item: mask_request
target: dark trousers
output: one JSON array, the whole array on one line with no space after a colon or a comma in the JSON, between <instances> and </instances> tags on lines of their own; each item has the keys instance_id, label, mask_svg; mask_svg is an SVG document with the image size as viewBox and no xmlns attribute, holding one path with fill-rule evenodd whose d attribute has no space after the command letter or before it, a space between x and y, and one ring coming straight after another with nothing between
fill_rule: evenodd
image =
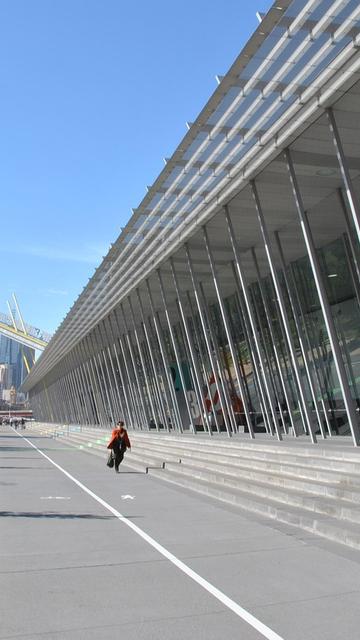
<instances>
[{"instance_id":1,"label":"dark trousers","mask_svg":"<svg viewBox=\"0 0 360 640\"><path fill-rule=\"evenodd\" d=\"M116 472L118 471L120 463L122 462L124 455L124 450L120 449L116 449L118 450L113 450L114 458L114 467Z\"/></svg>"}]
</instances>

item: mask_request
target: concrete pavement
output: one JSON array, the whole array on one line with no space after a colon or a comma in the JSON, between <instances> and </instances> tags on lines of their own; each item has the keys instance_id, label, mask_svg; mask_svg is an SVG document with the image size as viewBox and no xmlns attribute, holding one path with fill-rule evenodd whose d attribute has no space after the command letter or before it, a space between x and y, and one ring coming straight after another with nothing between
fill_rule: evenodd
<instances>
[{"instance_id":1,"label":"concrete pavement","mask_svg":"<svg viewBox=\"0 0 360 640\"><path fill-rule=\"evenodd\" d=\"M0 640L14 638L87 639L120 638L146 640L234 639L255 640L280 637L286 640L355 640L360 637L360 553L297 530L194 494L122 465L119 476L105 466L106 452L103 459L87 455L61 441L3 427L0 433L1 548ZM147 535L189 569L188 574L148 542ZM216 596L218 590L246 613L241 615ZM260 623L257 627L245 621L247 611ZM206 581L205 587L193 578L191 571ZM114 513L124 514L125 520L119 519ZM128 523L138 527L140 531L129 528ZM77 485L64 471L77 480Z\"/></svg>"}]
</instances>

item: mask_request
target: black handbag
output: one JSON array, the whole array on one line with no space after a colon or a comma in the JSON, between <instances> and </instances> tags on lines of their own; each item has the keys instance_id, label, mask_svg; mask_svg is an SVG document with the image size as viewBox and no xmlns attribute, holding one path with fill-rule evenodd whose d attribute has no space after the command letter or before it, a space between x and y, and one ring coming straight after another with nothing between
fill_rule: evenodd
<instances>
[{"instance_id":1,"label":"black handbag","mask_svg":"<svg viewBox=\"0 0 360 640\"><path fill-rule=\"evenodd\" d=\"M113 453L114 452L110 451L107 461L107 466L111 468L114 466L114 460Z\"/></svg>"}]
</instances>

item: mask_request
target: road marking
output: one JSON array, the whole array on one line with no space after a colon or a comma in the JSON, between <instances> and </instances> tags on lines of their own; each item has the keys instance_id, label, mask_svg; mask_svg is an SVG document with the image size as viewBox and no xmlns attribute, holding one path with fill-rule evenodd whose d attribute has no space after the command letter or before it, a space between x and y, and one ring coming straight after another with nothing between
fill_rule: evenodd
<instances>
[{"instance_id":1,"label":"road marking","mask_svg":"<svg viewBox=\"0 0 360 640\"><path fill-rule=\"evenodd\" d=\"M157 551L190 578L243 620L259 632L262 636L268 640L285 640L279 635L259 620L249 612L193 570L144 531L92 491L44 453L28 439L22 435L18 434L34 449L86 493L114 515L118 519L131 529Z\"/></svg>"},{"instance_id":2,"label":"road marking","mask_svg":"<svg viewBox=\"0 0 360 640\"><path fill-rule=\"evenodd\" d=\"M68 500L72 499L70 497L60 496L43 496L39 499L46 500L50 500L54 499L59 500Z\"/></svg>"},{"instance_id":3,"label":"road marking","mask_svg":"<svg viewBox=\"0 0 360 640\"><path fill-rule=\"evenodd\" d=\"M121 499L125 500L127 499L131 499L132 501L135 497L136 496L132 496L127 494L128 495L121 495Z\"/></svg>"}]
</instances>

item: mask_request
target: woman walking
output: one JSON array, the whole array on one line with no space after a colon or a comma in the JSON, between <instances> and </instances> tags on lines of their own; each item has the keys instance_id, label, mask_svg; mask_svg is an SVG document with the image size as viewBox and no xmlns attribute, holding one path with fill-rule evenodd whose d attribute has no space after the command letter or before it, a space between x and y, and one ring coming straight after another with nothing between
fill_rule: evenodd
<instances>
[{"instance_id":1,"label":"woman walking","mask_svg":"<svg viewBox=\"0 0 360 640\"><path fill-rule=\"evenodd\" d=\"M120 420L117 424L117 427L112 431L112 435L110 441L107 446L107 448L112 450L114 460L114 464L115 472L119 474L119 466L123 459L126 449L131 449L131 444L128 436L127 431L124 426L124 422Z\"/></svg>"}]
</instances>

